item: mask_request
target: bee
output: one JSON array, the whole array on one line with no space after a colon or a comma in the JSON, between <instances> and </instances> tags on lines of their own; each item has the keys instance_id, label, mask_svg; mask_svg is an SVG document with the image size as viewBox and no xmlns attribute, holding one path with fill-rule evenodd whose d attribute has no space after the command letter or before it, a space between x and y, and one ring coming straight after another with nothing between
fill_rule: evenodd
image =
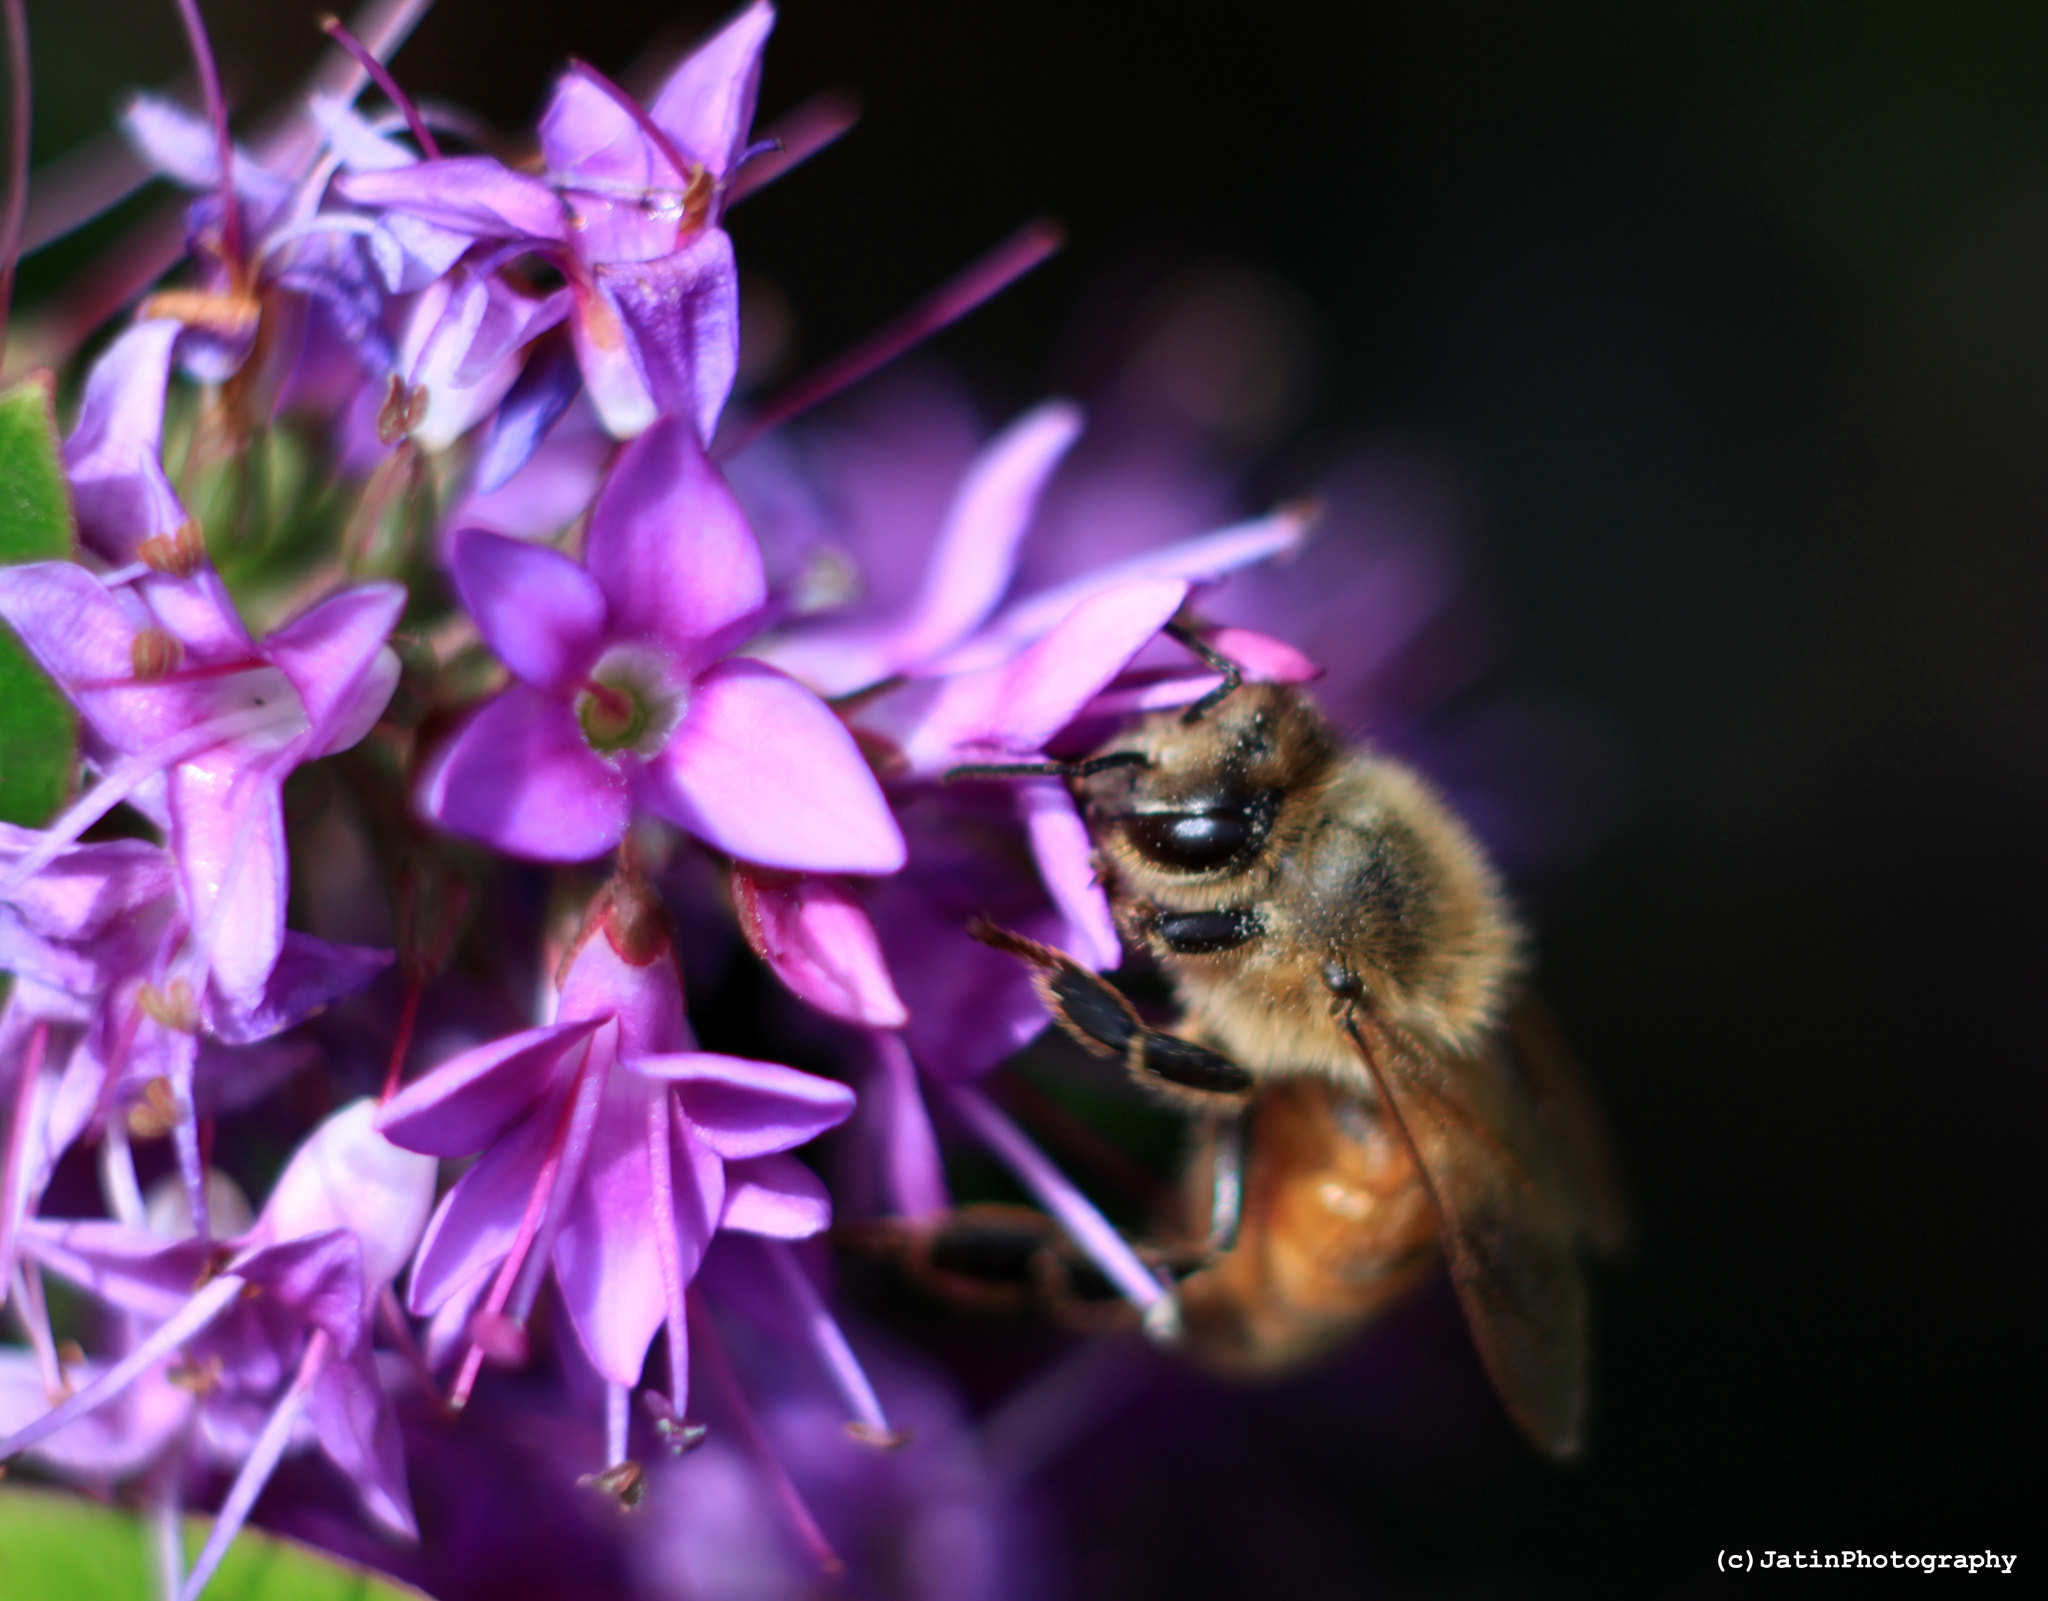
<instances>
[{"instance_id":1,"label":"bee","mask_svg":"<svg viewBox=\"0 0 2048 1601\"><path fill-rule=\"evenodd\" d=\"M1188 1187L1210 1195L1209 1249L1179 1287L1181 1349L1202 1366L1246 1376L1288 1371L1334 1348L1414 1285L1440 1246L1482 1361L1513 1418L1541 1448L1568 1457L1581 1445L1588 1391L1588 1304L1579 1248L1620 1244L1621 1207L1591 1098L1523 984L1524 940L1491 864L1446 804L1406 765L1342 742L1313 702L1294 686L1246 683L1194 633L1176 635L1226 675L1216 690L1185 712L1154 713L1084 760L1059 765L1091 831L1101 878L1126 944L1149 955L1174 988L1180 1019L1169 1030L1148 1026L1117 987L1058 952L984 924L976 935L1029 961L1057 1023L1089 1050L1124 1061L1135 1078L1198 1114Z\"/></svg>"}]
</instances>

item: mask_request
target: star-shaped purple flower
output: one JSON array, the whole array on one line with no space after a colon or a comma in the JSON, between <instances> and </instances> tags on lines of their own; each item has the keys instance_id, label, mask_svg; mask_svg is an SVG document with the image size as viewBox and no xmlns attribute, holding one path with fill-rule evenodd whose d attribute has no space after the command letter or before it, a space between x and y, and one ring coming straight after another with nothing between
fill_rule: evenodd
<instances>
[{"instance_id":1,"label":"star-shaped purple flower","mask_svg":"<svg viewBox=\"0 0 2048 1601\"><path fill-rule=\"evenodd\" d=\"M513 854L549 860L585 860L616 845L636 809L653 812L736 858L804 872L888 873L902 864L902 839L865 760L839 718L811 691L765 663L724 657L756 627L766 593L759 550L732 497L686 421L666 417L624 448L592 510L584 562L482 529L460 530L451 543L455 583L479 627L518 681L474 715L441 752L422 782L420 807L432 819Z\"/></svg>"},{"instance_id":2,"label":"star-shaped purple flower","mask_svg":"<svg viewBox=\"0 0 2048 1601\"><path fill-rule=\"evenodd\" d=\"M550 1268L583 1351L607 1384L621 1394L636 1384L656 1331L667 1329L673 1419L681 1420L687 1398L688 1346L685 1293L715 1232L724 1229L782 1239L815 1235L830 1219L823 1184L785 1152L844 1120L854 1101L846 1086L783 1066L699 1051L685 1018L680 980L662 914L643 885L621 877L596 902L565 973L554 1022L467 1051L406 1088L382 1110L378 1125L402 1146L444 1157L483 1153L440 1204L423 1240L408 1295L412 1310L481 1340L513 1345ZM454 1393L466 1396L482 1354L475 1342Z\"/></svg>"}]
</instances>

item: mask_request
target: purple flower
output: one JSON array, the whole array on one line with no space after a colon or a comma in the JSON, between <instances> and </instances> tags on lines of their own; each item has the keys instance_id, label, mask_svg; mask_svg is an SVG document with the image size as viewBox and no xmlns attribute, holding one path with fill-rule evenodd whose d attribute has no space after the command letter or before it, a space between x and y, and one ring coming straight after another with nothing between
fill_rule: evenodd
<instances>
[{"instance_id":1,"label":"purple flower","mask_svg":"<svg viewBox=\"0 0 2048 1601\"><path fill-rule=\"evenodd\" d=\"M574 298L570 323L582 376L607 426L618 437L634 437L665 413L681 414L709 441L737 371L737 276L730 239L717 224L725 187L745 154L763 46L775 20L772 6L757 0L681 62L643 112L586 69L573 69L559 81L539 127L545 178L516 173L488 157L469 156L351 174L337 185L344 196L362 206L398 211L485 242L544 255L564 271Z\"/></svg>"},{"instance_id":2,"label":"purple flower","mask_svg":"<svg viewBox=\"0 0 2048 1601\"><path fill-rule=\"evenodd\" d=\"M216 575L205 568L182 580L150 574L129 585L111 585L74 563L39 563L0 569L0 611L87 723L86 755L101 771L100 781L0 878L0 894L10 893L113 806L127 799L167 828L193 936L185 975L195 995L210 981L239 1009L257 1007L283 949L287 875L281 793L284 780L299 763L345 749L362 739L381 713L398 679L397 661L385 642L406 598L398 585L368 585L333 595L257 645L249 638Z\"/></svg>"},{"instance_id":3,"label":"purple flower","mask_svg":"<svg viewBox=\"0 0 2048 1601\"><path fill-rule=\"evenodd\" d=\"M166 1241L146 1230L123 1223L32 1221L22 1227L22 1249L39 1266L135 1318L147 1329L130 1350L33 1422L0 1441L0 1459L31 1447L116 1399L175 1354L209 1411L259 1405L268 1411L252 1438L212 1535L181 1592L182 1601L194 1601L304 1421L321 1450L350 1479L370 1514L398 1534L415 1534L396 1427L373 1362L369 1329L377 1299L410 1254L432 1198L434 1164L393 1147L371 1127L372 1104L360 1100L333 1116L300 1147L254 1225L234 1241Z\"/></svg>"},{"instance_id":4,"label":"purple flower","mask_svg":"<svg viewBox=\"0 0 2048 1601\"><path fill-rule=\"evenodd\" d=\"M443 749L421 783L421 810L440 823L517 855L551 860L584 860L616 845L636 808L655 813L736 858L800 871L887 873L902 863L902 840L866 762L836 715L797 681L757 661L720 659L756 627L766 588L754 537L687 423L666 417L623 450L592 510L584 562L482 529L463 529L451 543L455 578L465 603L517 682L477 712Z\"/></svg>"},{"instance_id":5,"label":"purple flower","mask_svg":"<svg viewBox=\"0 0 2048 1601\"><path fill-rule=\"evenodd\" d=\"M406 1088L383 1109L378 1123L397 1143L438 1156L482 1155L443 1200L426 1232L410 1286L411 1310L469 1332L473 1346L455 1393L466 1396L482 1354L479 1337L502 1344L527 1317L549 1268L582 1351L619 1396L636 1384L656 1331L667 1329L673 1420L681 1421L686 1403L689 1346L685 1292L717 1230L784 1239L815 1235L831 1215L823 1186L786 1152L845 1119L854 1098L844 1086L779 1065L699 1052L684 1016L680 982L662 916L643 887L616 879L592 910L563 979L554 1021L466 1052ZM624 1459L623 1414L613 1429L612 1462Z\"/></svg>"}]
</instances>

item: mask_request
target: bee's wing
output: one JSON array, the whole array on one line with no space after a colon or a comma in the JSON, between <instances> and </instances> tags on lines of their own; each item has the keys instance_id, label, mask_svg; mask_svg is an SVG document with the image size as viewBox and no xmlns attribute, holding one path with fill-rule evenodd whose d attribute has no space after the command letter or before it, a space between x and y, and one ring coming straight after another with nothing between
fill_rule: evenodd
<instances>
[{"instance_id":1,"label":"bee's wing","mask_svg":"<svg viewBox=\"0 0 2048 1601\"><path fill-rule=\"evenodd\" d=\"M1528 1102L1535 1114L1586 1237L1602 1255L1618 1253L1627 1244L1628 1224L1623 1189L1597 1102L1549 1007L1533 994L1523 994L1508 1016L1507 1038Z\"/></svg>"},{"instance_id":2,"label":"bee's wing","mask_svg":"<svg viewBox=\"0 0 2048 1601\"><path fill-rule=\"evenodd\" d=\"M1536 1443L1561 1458L1580 1449L1588 1388L1588 1299L1576 1249L1579 1209L1505 1051L1495 1046L1472 1058L1432 1054L1369 1018L1353 1017L1347 1025L1386 1106L1411 1149L1431 1191L1452 1276L1481 1357L1511 1414Z\"/></svg>"}]
</instances>

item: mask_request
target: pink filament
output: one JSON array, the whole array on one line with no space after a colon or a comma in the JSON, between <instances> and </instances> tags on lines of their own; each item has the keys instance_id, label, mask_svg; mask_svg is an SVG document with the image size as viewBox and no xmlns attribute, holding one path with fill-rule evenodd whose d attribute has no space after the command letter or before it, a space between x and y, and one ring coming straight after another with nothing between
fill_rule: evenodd
<instances>
[{"instance_id":1,"label":"pink filament","mask_svg":"<svg viewBox=\"0 0 2048 1601\"><path fill-rule=\"evenodd\" d=\"M916 345L955 322L1053 254L1064 241L1059 226L1042 219L1028 224L992 251L866 339L791 386L727 440L721 436L710 453L715 461L729 460L770 431L855 384Z\"/></svg>"},{"instance_id":2,"label":"pink filament","mask_svg":"<svg viewBox=\"0 0 2048 1601\"><path fill-rule=\"evenodd\" d=\"M404 118L410 132L427 160L440 160L442 152L413 101L398 86L382 62L336 18L328 17L322 23L323 31L351 56Z\"/></svg>"},{"instance_id":3,"label":"pink filament","mask_svg":"<svg viewBox=\"0 0 2048 1601\"><path fill-rule=\"evenodd\" d=\"M0 212L0 351L5 349L7 322L27 203L32 107L27 31L23 0L4 0L3 12L9 63L10 124L6 167L0 170L6 185L4 212Z\"/></svg>"},{"instance_id":4,"label":"pink filament","mask_svg":"<svg viewBox=\"0 0 2048 1601\"><path fill-rule=\"evenodd\" d=\"M564 1158L595 1041L586 1039L577 1068L518 1229L480 1312L502 1314L552 1203L565 1164ZM450 1393L450 1405L458 1409L467 1403L479 1373L484 1355L483 1346L473 1340Z\"/></svg>"},{"instance_id":5,"label":"pink filament","mask_svg":"<svg viewBox=\"0 0 2048 1601\"><path fill-rule=\"evenodd\" d=\"M616 103L636 124L675 171L678 184L688 185L693 164L683 155L670 137L629 93L587 62L572 58L569 70L592 84Z\"/></svg>"},{"instance_id":6,"label":"pink filament","mask_svg":"<svg viewBox=\"0 0 2048 1601\"><path fill-rule=\"evenodd\" d=\"M196 0L176 0L200 78L208 117L215 132L219 170L223 251L229 263L238 269L242 263L239 210L237 206L233 180L234 146L217 67Z\"/></svg>"},{"instance_id":7,"label":"pink filament","mask_svg":"<svg viewBox=\"0 0 2048 1601\"><path fill-rule=\"evenodd\" d=\"M753 1413L720 1344L699 1290L694 1287L688 1293L689 1312L696 1346L710 1370L715 1385L746 1446L764 1471L807 1553L827 1575L836 1576L844 1572L844 1564L830 1544Z\"/></svg>"}]
</instances>

